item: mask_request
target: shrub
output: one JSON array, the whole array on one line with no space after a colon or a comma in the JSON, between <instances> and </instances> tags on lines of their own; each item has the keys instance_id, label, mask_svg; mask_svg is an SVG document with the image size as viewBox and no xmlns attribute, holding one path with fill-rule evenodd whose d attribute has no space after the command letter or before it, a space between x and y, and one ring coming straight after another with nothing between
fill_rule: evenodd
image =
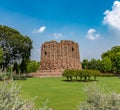
<instances>
[{"instance_id":1,"label":"shrub","mask_svg":"<svg viewBox=\"0 0 120 110\"><path fill-rule=\"evenodd\" d=\"M87 93L87 97L86 101L80 104L79 109L80 110L120 110L120 95L114 92L111 92L107 94L105 94L105 90L97 87L96 84L95 85L91 85L86 88L85 91Z\"/></svg>"},{"instance_id":2,"label":"shrub","mask_svg":"<svg viewBox=\"0 0 120 110\"><path fill-rule=\"evenodd\" d=\"M81 82L84 77L84 81L87 81L88 79L88 82L93 75L95 81L96 79L96 77L99 76L100 72L101 71L95 70L81 70L69 69L65 69L63 72L62 76L65 76L67 79L68 81L70 79L71 81L73 77L77 78L75 79L78 80L77 77L80 77Z\"/></svg>"},{"instance_id":3,"label":"shrub","mask_svg":"<svg viewBox=\"0 0 120 110\"><path fill-rule=\"evenodd\" d=\"M67 79L68 81L69 79L72 80L73 74L74 71L71 69L65 69L63 72L62 76L65 76Z\"/></svg>"},{"instance_id":4,"label":"shrub","mask_svg":"<svg viewBox=\"0 0 120 110\"><path fill-rule=\"evenodd\" d=\"M17 84L9 82L3 82L1 83L0 84L0 109L3 110L33 110L34 106L33 102L32 101L24 100L20 95L20 89L21 88L17 87Z\"/></svg>"},{"instance_id":5,"label":"shrub","mask_svg":"<svg viewBox=\"0 0 120 110\"><path fill-rule=\"evenodd\" d=\"M13 79L14 80L26 80L26 76L20 75L13 75L13 73L0 73L0 79L1 81Z\"/></svg>"},{"instance_id":6,"label":"shrub","mask_svg":"<svg viewBox=\"0 0 120 110\"><path fill-rule=\"evenodd\" d=\"M89 71L92 77L93 75L94 79L95 81L97 77L98 76L100 75L100 71L96 70L89 70Z\"/></svg>"},{"instance_id":7,"label":"shrub","mask_svg":"<svg viewBox=\"0 0 120 110\"><path fill-rule=\"evenodd\" d=\"M90 80L91 75L89 71L90 70L81 70L82 74L82 76L84 79L85 82L88 78Z\"/></svg>"},{"instance_id":8,"label":"shrub","mask_svg":"<svg viewBox=\"0 0 120 110\"><path fill-rule=\"evenodd\" d=\"M11 74L9 73L5 73L1 72L0 75L0 79L1 81L5 80L9 80L11 78Z\"/></svg>"},{"instance_id":9,"label":"shrub","mask_svg":"<svg viewBox=\"0 0 120 110\"><path fill-rule=\"evenodd\" d=\"M35 108L34 101L33 103L34 99L25 99L20 95L21 91L20 90L20 86L19 86L15 83L11 81L7 82L9 81L6 82L4 81L0 83L0 110L38 110ZM38 109L41 110L50 110L46 104L46 103L47 102L43 103L42 107Z\"/></svg>"}]
</instances>

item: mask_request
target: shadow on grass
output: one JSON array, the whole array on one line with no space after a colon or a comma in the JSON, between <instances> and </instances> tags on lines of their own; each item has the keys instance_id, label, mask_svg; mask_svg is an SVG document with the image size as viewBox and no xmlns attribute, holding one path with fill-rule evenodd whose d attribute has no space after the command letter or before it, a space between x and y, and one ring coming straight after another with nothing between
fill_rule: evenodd
<instances>
[{"instance_id":1,"label":"shadow on grass","mask_svg":"<svg viewBox=\"0 0 120 110\"><path fill-rule=\"evenodd\" d=\"M63 80L61 81L68 82L98 82L98 80Z\"/></svg>"},{"instance_id":2,"label":"shadow on grass","mask_svg":"<svg viewBox=\"0 0 120 110\"><path fill-rule=\"evenodd\" d=\"M26 78L33 78L35 76L26 76Z\"/></svg>"},{"instance_id":3,"label":"shadow on grass","mask_svg":"<svg viewBox=\"0 0 120 110\"><path fill-rule=\"evenodd\" d=\"M33 76L26 76L28 75L24 76L25 75L18 77L20 76L17 76L13 77L14 80L27 80L29 78L33 78Z\"/></svg>"}]
</instances>

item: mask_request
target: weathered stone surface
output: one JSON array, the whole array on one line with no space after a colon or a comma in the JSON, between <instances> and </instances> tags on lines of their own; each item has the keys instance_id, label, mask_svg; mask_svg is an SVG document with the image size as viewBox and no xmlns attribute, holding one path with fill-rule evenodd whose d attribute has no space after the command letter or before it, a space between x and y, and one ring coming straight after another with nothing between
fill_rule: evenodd
<instances>
[{"instance_id":1,"label":"weathered stone surface","mask_svg":"<svg viewBox=\"0 0 120 110\"><path fill-rule=\"evenodd\" d=\"M46 43L42 44L41 49L41 66L40 71L45 70L63 70L68 68L70 69L74 68L72 69L81 69L80 58L79 51L79 47L77 43L69 40L63 40L59 42L59 43L55 41L45 42Z\"/></svg>"}]
</instances>

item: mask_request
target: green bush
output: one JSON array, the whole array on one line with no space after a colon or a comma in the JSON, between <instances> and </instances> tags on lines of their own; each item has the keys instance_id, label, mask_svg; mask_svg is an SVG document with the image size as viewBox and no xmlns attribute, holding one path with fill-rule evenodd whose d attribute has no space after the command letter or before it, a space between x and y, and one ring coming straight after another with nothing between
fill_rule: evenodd
<instances>
[{"instance_id":1,"label":"green bush","mask_svg":"<svg viewBox=\"0 0 120 110\"><path fill-rule=\"evenodd\" d=\"M85 91L87 93L87 97L86 101L80 104L79 109L80 110L120 110L120 95L114 92L110 92L107 94L104 93L106 92L102 87L102 89L96 86L96 84L92 85L91 85L86 88Z\"/></svg>"},{"instance_id":2,"label":"green bush","mask_svg":"<svg viewBox=\"0 0 120 110\"><path fill-rule=\"evenodd\" d=\"M34 99L27 99L23 98L20 94L21 94L20 87L21 86L19 86L15 83L11 81L7 81L7 82L4 81L0 83L0 110L37 110L34 104ZM38 109L40 110L50 110L46 104L46 102L42 104L41 108Z\"/></svg>"},{"instance_id":3,"label":"green bush","mask_svg":"<svg viewBox=\"0 0 120 110\"><path fill-rule=\"evenodd\" d=\"M0 110L33 110L34 106L33 102L32 101L24 100L20 95L20 88L16 86L18 86L18 85L12 82L4 82L0 83Z\"/></svg>"},{"instance_id":4,"label":"green bush","mask_svg":"<svg viewBox=\"0 0 120 110\"><path fill-rule=\"evenodd\" d=\"M26 76L20 75L14 75L11 73L0 73L0 79L1 81L13 79L11 80L26 80Z\"/></svg>"},{"instance_id":5,"label":"green bush","mask_svg":"<svg viewBox=\"0 0 120 110\"><path fill-rule=\"evenodd\" d=\"M77 80L78 80L78 76L79 78L81 74L80 70L76 69L76 71L74 68L74 74L73 75L76 79Z\"/></svg>"},{"instance_id":6,"label":"green bush","mask_svg":"<svg viewBox=\"0 0 120 110\"><path fill-rule=\"evenodd\" d=\"M89 70L81 70L81 73L83 74L81 74L84 79L84 81L89 80L90 80L91 75Z\"/></svg>"},{"instance_id":7,"label":"green bush","mask_svg":"<svg viewBox=\"0 0 120 110\"><path fill-rule=\"evenodd\" d=\"M73 77L77 80L78 80L77 77L79 77L81 81L84 79L84 81L88 81L86 80L90 81L92 76L94 79L95 81L96 79L96 77L99 76L100 72L101 71L95 70L81 70L69 69L65 69L63 72L62 76L66 77L68 81L69 80L72 80L73 78Z\"/></svg>"},{"instance_id":8,"label":"green bush","mask_svg":"<svg viewBox=\"0 0 120 110\"><path fill-rule=\"evenodd\" d=\"M65 69L63 72L62 76L65 76L67 79L68 81L69 79L72 80L73 74L74 71L71 69Z\"/></svg>"},{"instance_id":9,"label":"green bush","mask_svg":"<svg viewBox=\"0 0 120 110\"><path fill-rule=\"evenodd\" d=\"M95 81L98 75L99 76L101 74L100 71L96 70L89 70L89 71L92 77L93 75L94 79Z\"/></svg>"},{"instance_id":10,"label":"green bush","mask_svg":"<svg viewBox=\"0 0 120 110\"><path fill-rule=\"evenodd\" d=\"M2 73L1 71L0 75L0 79L1 81L5 80L9 80L11 78L11 74L9 73Z\"/></svg>"}]
</instances>

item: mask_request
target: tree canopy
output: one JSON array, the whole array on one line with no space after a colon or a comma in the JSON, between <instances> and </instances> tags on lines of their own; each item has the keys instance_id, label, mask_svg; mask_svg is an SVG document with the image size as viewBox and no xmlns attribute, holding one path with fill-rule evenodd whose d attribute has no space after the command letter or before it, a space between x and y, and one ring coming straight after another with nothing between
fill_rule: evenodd
<instances>
[{"instance_id":1,"label":"tree canopy","mask_svg":"<svg viewBox=\"0 0 120 110\"><path fill-rule=\"evenodd\" d=\"M105 72L112 73L110 72L115 73L120 73L120 46L115 46L113 47L109 50L105 52L101 55L101 60L92 59L89 61L86 59L83 60L82 64L82 68L85 69L89 69L100 70L101 72Z\"/></svg>"},{"instance_id":2,"label":"tree canopy","mask_svg":"<svg viewBox=\"0 0 120 110\"><path fill-rule=\"evenodd\" d=\"M32 43L31 39L27 36L22 35L21 33L16 30L11 28L7 26L0 25L0 46L2 49L4 53L4 65L2 66L6 67L11 64L12 64L17 61L22 61L23 59L25 60L29 59L31 52L32 47Z\"/></svg>"},{"instance_id":3,"label":"tree canopy","mask_svg":"<svg viewBox=\"0 0 120 110\"><path fill-rule=\"evenodd\" d=\"M105 59L106 58L110 60L112 64L112 70L111 71L115 73L120 73L120 46L115 46L110 49L112 50L109 50L101 55L102 59Z\"/></svg>"}]
</instances>

